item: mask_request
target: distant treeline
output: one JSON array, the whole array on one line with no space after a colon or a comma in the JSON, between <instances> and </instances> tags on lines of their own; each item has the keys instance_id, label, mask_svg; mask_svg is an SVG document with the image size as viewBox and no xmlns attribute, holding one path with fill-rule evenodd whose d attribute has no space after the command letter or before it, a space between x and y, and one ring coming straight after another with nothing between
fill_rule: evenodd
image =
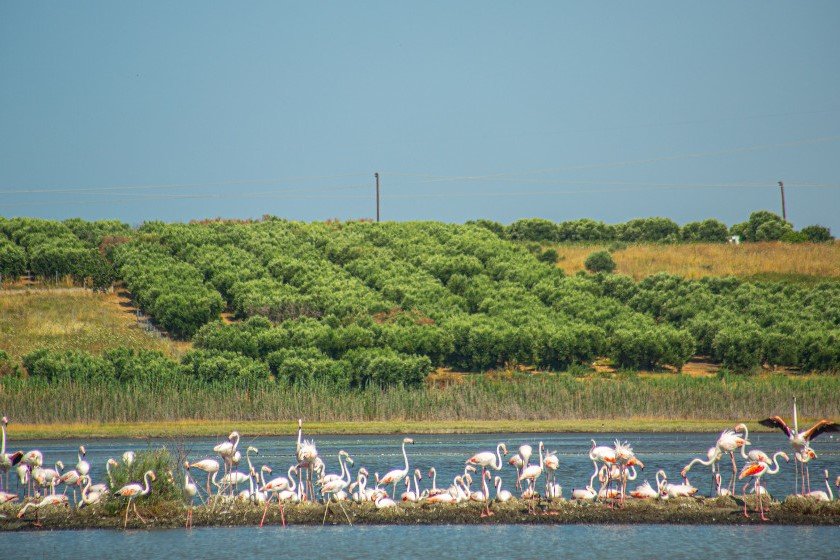
<instances>
[{"instance_id":1,"label":"distant treeline","mask_svg":"<svg viewBox=\"0 0 840 560\"><path fill-rule=\"evenodd\" d=\"M833 239L829 229L819 225L808 226L796 232L791 224L772 212L759 211L751 214L747 221L728 227L722 221L711 219L688 223L681 227L671 219L659 217L634 219L624 223L610 224L590 219L561 222L553 222L545 219L535 218L518 220L507 226L490 220L478 220L470 222L488 229L500 236L511 240L560 243L565 242L597 242L618 241L632 243L652 242L657 243L697 242L718 243L727 242L730 236L739 236L740 240L748 242L767 241L802 242L824 242Z\"/></svg>"}]
</instances>

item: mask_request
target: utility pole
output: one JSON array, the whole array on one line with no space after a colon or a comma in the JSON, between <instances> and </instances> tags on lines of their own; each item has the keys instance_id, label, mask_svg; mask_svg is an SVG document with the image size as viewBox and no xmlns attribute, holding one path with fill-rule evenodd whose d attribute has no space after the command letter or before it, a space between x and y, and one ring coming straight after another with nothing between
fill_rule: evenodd
<instances>
[{"instance_id":1,"label":"utility pole","mask_svg":"<svg viewBox=\"0 0 840 560\"><path fill-rule=\"evenodd\" d=\"M380 222L380 176L378 172L374 174L376 182L376 223Z\"/></svg>"},{"instance_id":2,"label":"utility pole","mask_svg":"<svg viewBox=\"0 0 840 560\"><path fill-rule=\"evenodd\" d=\"M782 209L783 218L786 222L786 209L785 202L784 185L782 181L779 181L778 184L780 188Z\"/></svg>"}]
</instances>

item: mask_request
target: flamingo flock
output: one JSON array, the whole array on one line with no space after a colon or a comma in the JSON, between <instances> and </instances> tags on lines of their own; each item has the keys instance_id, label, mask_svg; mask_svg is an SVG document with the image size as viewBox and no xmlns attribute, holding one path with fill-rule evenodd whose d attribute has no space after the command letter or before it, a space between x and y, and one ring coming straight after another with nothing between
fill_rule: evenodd
<instances>
[{"instance_id":1,"label":"flamingo flock","mask_svg":"<svg viewBox=\"0 0 840 560\"><path fill-rule=\"evenodd\" d=\"M369 503L377 509L396 508L405 503L440 504L481 503L480 517L494 516L493 505L521 499L534 516L543 500L563 500L563 489L555 477L561 462L556 452L547 450L542 440L535 447L522 443L512 455L506 442L499 442L493 450L481 450L464 459L464 467L447 486L439 487L436 468L429 468L425 489L422 469L412 467L408 447L415 441L404 437L400 448L403 462L381 475L361 466L354 475L355 460L343 449L337 455L338 471L330 473L313 440L303 439L303 421L299 420L294 452L295 462L275 478L272 466L253 464L261 452L255 446L245 446L245 465L241 464L240 434L235 431L213 448L215 456L183 461L182 489L187 509L186 527L191 527L196 498L209 507L239 502L262 506L261 527L272 503L276 503L285 527L285 504L316 501L325 504L324 522L332 505L337 505L351 523L342 503ZM628 441L616 440L610 445L600 445L593 439L587 455L593 466L586 487L572 489L569 499L579 502L599 502L610 508L623 507L627 500L664 500L696 497L699 490L688 481L688 474L695 465L710 467L712 478L711 497L736 496L736 482L742 480L743 514L750 518L746 500L748 486L755 497L760 518L765 521L766 476L777 474L790 457L783 450L770 454L750 446L748 427L742 423L723 431L704 456L693 459L680 470L681 481L671 482L663 469L656 472L653 484L646 479L628 491L628 483L635 482L645 466ZM130 468L137 456L129 450L118 460L110 457L105 466L107 483L93 484L84 446L79 446L75 467L67 471L61 460L44 467L44 455L38 450L6 452L6 419L2 419L3 438L0 453L0 505L24 500L16 515L21 519L30 511L36 512L35 525L39 524L39 511L54 507L88 507L112 499L124 500L124 528L131 512L144 524L136 503L154 491L154 483L161 474L148 469L140 480L116 487L111 470L122 465ZM764 425L778 427L788 435L797 464L796 495L817 501L835 500L827 469L823 472L826 491L810 489L806 463L817 455L809 445L821 433L838 431L838 424L824 420L800 434L794 404L794 427L790 429L778 415L760 422ZM733 469L730 482L723 488L720 464L729 455ZM514 492L503 487L503 471L510 466ZM18 476L18 493L9 492L9 474L13 469ZM738 472L736 452L745 462ZM540 515L554 514L544 508ZM174 482L172 471L164 473ZM840 476L834 484L840 488Z\"/></svg>"}]
</instances>

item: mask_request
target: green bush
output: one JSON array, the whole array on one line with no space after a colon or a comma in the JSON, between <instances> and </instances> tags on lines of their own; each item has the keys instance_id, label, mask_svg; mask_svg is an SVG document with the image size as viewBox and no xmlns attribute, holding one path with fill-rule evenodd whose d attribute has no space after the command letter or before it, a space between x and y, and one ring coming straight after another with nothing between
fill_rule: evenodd
<instances>
[{"instance_id":1,"label":"green bush","mask_svg":"<svg viewBox=\"0 0 840 560\"><path fill-rule=\"evenodd\" d=\"M40 349L30 353L23 357L23 364L30 376L42 378L48 381L69 380L81 382L89 381L116 380L116 371L114 365L105 358L82 351L55 351L44 349Z\"/></svg>"},{"instance_id":2,"label":"green bush","mask_svg":"<svg viewBox=\"0 0 840 560\"><path fill-rule=\"evenodd\" d=\"M406 387L419 387L433 368L428 357L422 356L400 354L390 349L359 349L348 352L344 358L349 365L350 375L354 386L363 387L374 385L383 387L387 386L400 385Z\"/></svg>"},{"instance_id":3,"label":"green bush","mask_svg":"<svg viewBox=\"0 0 840 560\"><path fill-rule=\"evenodd\" d=\"M27 267L27 262L25 250L0 235L0 275L3 280L15 280L26 273Z\"/></svg>"},{"instance_id":4,"label":"green bush","mask_svg":"<svg viewBox=\"0 0 840 560\"><path fill-rule=\"evenodd\" d=\"M550 248L541 252L537 257L538 260L551 265L556 264L559 258L558 252L554 248Z\"/></svg>"},{"instance_id":5,"label":"green bush","mask_svg":"<svg viewBox=\"0 0 840 560\"><path fill-rule=\"evenodd\" d=\"M712 344L712 355L714 359L733 371L742 372L751 372L761 365L764 351L764 342L761 331L757 328L744 326L739 328L735 327L724 328L715 335Z\"/></svg>"},{"instance_id":6,"label":"green bush","mask_svg":"<svg viewBox=\"0 0 840 560\"><path fill-rule=\"evenodd\" d=\"M610 253L606 251L598 251L590 254L586 259L584 264L585 268L591 272L603 272L610 273L614 271L616 267L616 265Z\"/></svg>"},{"instance_id":7,"label":"green bush","mask_svg":"<svg viewBox=\"0 0 840 560\"><path fill-rule=\"evenodd\" d=\"M833 238L829 228L819 225L813 225L802 228L801 233L804 234L808 241L818 243L831 241Z\"/></svg>"},{"instance_id":8,"label":"green bush","mask_svg":"<svg viewBox=\"0 0 840 560\"><path fill-rule=\"evenodd\" d=\"M681 229L680 233L682 241L693 242L704 242L709 243L726 242L729 234L727 226L718 220L712 219L708 219L703 221L687 223Z\"/></svg>"}]
</instances>

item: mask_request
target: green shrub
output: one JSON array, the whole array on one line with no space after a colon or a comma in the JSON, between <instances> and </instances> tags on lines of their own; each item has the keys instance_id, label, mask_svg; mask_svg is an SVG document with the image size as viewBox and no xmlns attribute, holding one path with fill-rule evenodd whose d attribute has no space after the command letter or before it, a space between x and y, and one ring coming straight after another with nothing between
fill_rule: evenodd
<instances>
[{"instance_id":1,"label":"green shrub","mask_svg":"<svg viewBox=\"0 0 840 560\"><path fill-rule=\"evenodd\" d=\"M344 358L349 365L350 375L354 386L363 387L374 385L383 387L387 386L400 385L406 387L417 387L421 385L432 369L431 361L425 356L407 355L401 354L389 349L359 349L348 352Z\"/></svg>"},{"instance_id":2,"label":"green shrub","mask_svg":"<svg viewBox=\"0 0 840 560\"><path fill-rule=\"evenodd\" d=\"M537 257L538 260L545 263L553 265L558 261L559 257L558 253L554 248L549 248L540 253Z\"/></svg>"},{"instance_id":3,"label":"green shrub","mask_svg":"<svg viewBox=\"0 0 840 560\"><path fill-rule=\"evenodd\" d=\"M712 357L729 369L740 372L747 372L755 370L762 362L764 347L764 343L761 331L754 327L743 326L743 327L730 327L720 330L715 336L712 343Z\"/></svg>"},{"instance_id":4,"label":"green shrub","mask_svg":"<svg viewBox=\"0 0 840 560\"><path fill-rule=\"evenodd\" d=\"M584 264L585 268L591 272L603 272L610 273L614 271L617 266L609 252L605 251L598 251L590 254L586 259Z\"/></svg>"},{"instance_id":5,"label":"green shrub","mask_svg":"<svg viewBox=\"0 0 840 560\"><path fill-rule=\"evenodd\" d=\"M831 241L833 238L829 228L819 225L813 225L802 228L801 233L805 235L808 241L818 243Z\"/></svg>"}]
</instances>

